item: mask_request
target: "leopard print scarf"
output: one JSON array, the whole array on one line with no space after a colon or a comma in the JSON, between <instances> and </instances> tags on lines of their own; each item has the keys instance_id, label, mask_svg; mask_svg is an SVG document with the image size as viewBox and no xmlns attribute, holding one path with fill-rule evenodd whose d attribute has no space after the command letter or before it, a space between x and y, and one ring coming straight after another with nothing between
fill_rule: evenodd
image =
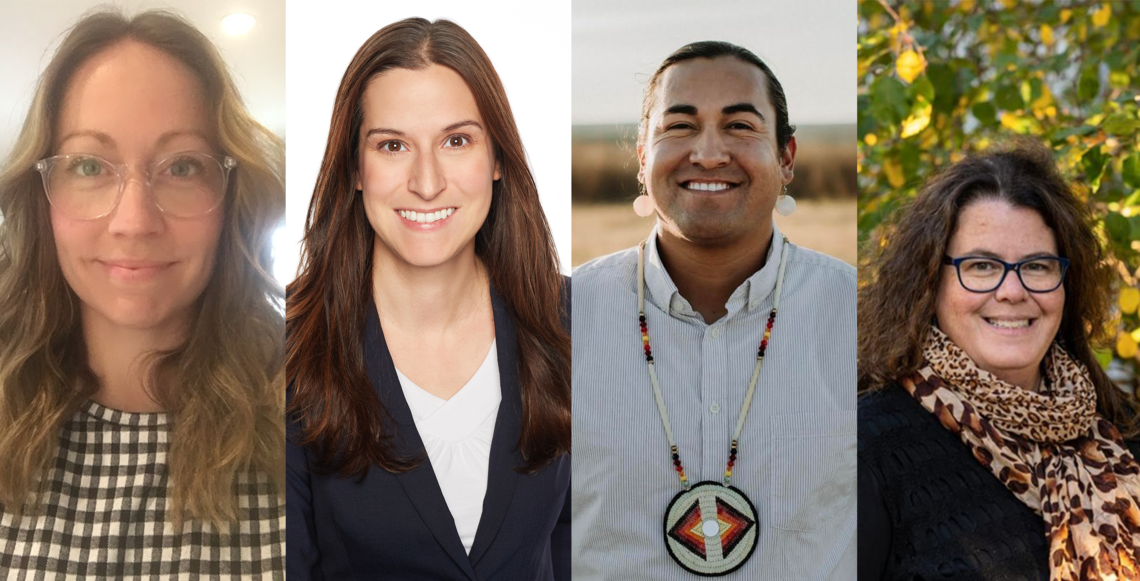
<instances>
[{"instance_id":1,"label":"leopard print scarf","mask_svg":"<svg viewBox=\"0 0 1140 581\"><path fill-rule=\"evenodd\" d=\"M977 460L991 471L1018 499L1044 517L1050 544L1050 581L1107 580L1140 581L1140 466L1124 445L1122 436L1113 424L1096 414L1096 392L1086 369L1056 344L1051 346L1044 362L1049 389L1038 394L1009 384L982 370L939 329L932 327L924 345L925 366L913 375L901 380L902 386L968 446Z\"/></svg>"}]
</instances>

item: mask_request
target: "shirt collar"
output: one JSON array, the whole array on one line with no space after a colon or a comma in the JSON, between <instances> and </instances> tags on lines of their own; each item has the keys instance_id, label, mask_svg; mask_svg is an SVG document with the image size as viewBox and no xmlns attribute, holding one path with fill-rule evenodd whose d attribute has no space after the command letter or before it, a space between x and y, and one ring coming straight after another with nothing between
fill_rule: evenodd
<instances>
[{"instance_id":1,"label":"shirt collar","mask_svg":"<svg viewBox=\"0 0 1140 581\"><path fill-rule=\"evenodd\" d=\"M659 223L652 230L646 242L645 261L645 272L647 295L647 300L674 318L683 319L695 319L703 322L700 316L682 296L662 263L657 244ZM726 306L728 313L726 318L730 318L742 310L749 311L757 309L774 291L784 245L782 243L783 235L773 220L773 235L763 267L748 278L731 294Z\"/></svg>"}]
</instances>

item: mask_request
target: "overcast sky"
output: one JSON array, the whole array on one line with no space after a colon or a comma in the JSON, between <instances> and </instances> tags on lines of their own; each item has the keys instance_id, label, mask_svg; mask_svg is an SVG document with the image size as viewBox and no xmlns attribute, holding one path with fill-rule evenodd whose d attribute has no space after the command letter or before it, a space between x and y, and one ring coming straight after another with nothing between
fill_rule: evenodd
<instances>
[{"instance_id":1,"label":"overcast sky","mask_svg":"<svg viewBox=\"0 0 1140 581\"><path fill-rule=\"evenodd\" d=\"M667 55L687 43L702 40L724 40L746 47L761 57L774 70L788 97L790 120L793 124L815 124L856 123L856 2L839 0L745 0L695 2L691 0L574 0L572 7L572 119L574 124L636 123L639 114L642 91L650 75Z\"/></svg>"}]
</instances>

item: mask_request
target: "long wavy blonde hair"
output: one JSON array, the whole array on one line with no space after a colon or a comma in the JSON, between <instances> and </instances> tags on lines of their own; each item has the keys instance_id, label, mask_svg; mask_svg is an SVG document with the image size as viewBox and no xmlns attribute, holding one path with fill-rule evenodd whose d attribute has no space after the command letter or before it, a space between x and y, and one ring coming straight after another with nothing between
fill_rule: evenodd
<instances>
[{"instance_id":1,"label":"long wavy blonde hair","mask_svg":"<svg viewBox=\"0 0 1140 581\"><path fill-rule=\"evenodd\" d=\"M168 454L172 498L168 504L177 522L186 516L222 523L233 521L237 512L234 484L237 474L254 471L271 475L281 495L284 489L284 355L283 288L273 279L271 237L285 212L283 141L249 115L218 51L206 37L181 17L154 10L129 18L119 12L102 10L86 16L68 33L41 78L29 112L12 153L0 170L0 385L0 503L15 513L37 505L44 477L56 454L62 425L99 389L99 380L89 368L79 313L79 300L63 278L56 254L47 200L34 163L50 155L62 98L74 72L93 55L128 39L151 45L184 63L202 83L222 151L237 160L223 208L224 219L213 276L197 302L187 340L177 349L153 354L148 390L174 418ZM160 369L180 379L177 390L153 380Z\"/></svg>"}]
</instances>

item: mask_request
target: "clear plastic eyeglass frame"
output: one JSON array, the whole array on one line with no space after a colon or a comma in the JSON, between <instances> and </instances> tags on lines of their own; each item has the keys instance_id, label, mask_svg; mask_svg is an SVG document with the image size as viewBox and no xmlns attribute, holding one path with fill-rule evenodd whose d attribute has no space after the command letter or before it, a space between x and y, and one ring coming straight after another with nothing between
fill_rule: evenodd
<instances>
[{"instance_id":1,"label":"clear plastic eyeglass frame","mask_svg":"<svg viewBox=\"0 0 1140 581\"><path fill-rule=\"evenodd\" d=\"M235 159L227 155L218 155L192 151L176 153L149 165L144 172L147 188L151 190L151 198L160 211L167 215L183 218L191 218L209 214L218 208L224 200L229 183L229 173L238 165ZM209 209L189 214L173 212L163 207L157 196L153 196L153 187L152 174L154 169L189 155L209 159L216 163L221 171L221 181L218 199ZM82 220L96 220L111 214L119 206L128 177L127 173L131 164L115 164L97 155L85 154L69 154L54 156L39 160L34 165L35 170L40 173L46 197L53 206L57 203L52 199L51 170L57 163L73 158L93 159L105 167L113 169L118 179L118 186L114 203L103 213L93 216L69 216L73 219Z\"/></svg>"}]
</instances>

